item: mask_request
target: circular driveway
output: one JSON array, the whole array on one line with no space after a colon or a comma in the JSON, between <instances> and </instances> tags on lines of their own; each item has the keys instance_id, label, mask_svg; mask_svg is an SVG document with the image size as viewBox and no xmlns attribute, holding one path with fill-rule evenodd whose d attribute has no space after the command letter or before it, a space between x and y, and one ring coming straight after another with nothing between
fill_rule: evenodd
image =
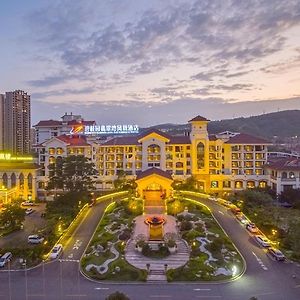
<instances>
[{"instance_id":1,"label":"circular driveway","mask_svg":"<svg viewBox=\"0 0 300 300\"><path fill-rule=\"evenodd\" d=\"M129 284L119 283L92 282L80 275L78 262L96 227L106 205L105 203L100 203L93 207L66 243L62 260L44 264L31 270L15 272L0 271L0 300L22 300L45 299L49 300L82 299L104 299L109 294L117 290L124 292L133 300L150 299L204 299L247 300L255 295L259 300L295 300L300 299L300 268L297 264L289 262L283 263L277 262L268 257L263 249L259 248L252 237L226 208L212 201L197 197L187 196L198 200L209 207L217 220L235 244L245 259L247 264L246 272L242 277L234 281L226 283L182 283L160 284L133 283Z\"/></svg>"}]
</instances>

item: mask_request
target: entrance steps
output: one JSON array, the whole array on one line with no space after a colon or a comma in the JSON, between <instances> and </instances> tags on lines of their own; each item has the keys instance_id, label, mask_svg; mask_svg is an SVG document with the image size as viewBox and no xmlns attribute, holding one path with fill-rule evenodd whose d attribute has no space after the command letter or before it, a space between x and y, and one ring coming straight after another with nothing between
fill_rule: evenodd
<instances>
[{"instance_id":1,"label":"entrance steps","mask_svg":"<svg viewBox=\"0 0 300 300\"><path fill-rule=\"evenodd\" d=\"M136 250L135 245L135 240L130 240L127 244L125 251L125 259L132 265L138 268L147 270L147 265L150 265L150 271L165 271L165 267L166 263L168 269L177 268L184 265L189 259L190 250L186 244L181 240L176 240L177 247L177 251L175 254L171 254L167 257L162 259L157 259L149 258L144 256ZM151 241L151 245L152 244L158 243L160 242Z\"/></svg>"},{"instance_id":2,"label":"entrance steps","mask_svg":"<svg viewBox=\"0 0 300 300\"><path fill-rule=\"evenodd\" d=\"M165 272L165 270L151 270L151 268L147 277L147 282L149 283L166 282L167 282L167 278Z\"/></svg>"}]
</instances>

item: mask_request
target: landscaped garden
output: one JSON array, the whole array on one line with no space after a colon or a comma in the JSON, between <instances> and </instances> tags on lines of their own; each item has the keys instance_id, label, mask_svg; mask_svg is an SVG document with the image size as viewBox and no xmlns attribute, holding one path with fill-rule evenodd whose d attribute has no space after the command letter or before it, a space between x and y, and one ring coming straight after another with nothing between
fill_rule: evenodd
<instances>
[{"instance_id":1,"label":"landscaped garden","mask_svg":"<svg viewBox=\"0 0 300 300\"><path fill-rule=\"evenodd\" d=\"M167 277L168 281L198 281L221 280L232 278L240 273L244 269L242 258L230 240L217 223L211 214L208 208L199 203L184 199L178 196L167 203L167 207L168 213L176 216L181 236L188 244L191 250L190 259L187 264L176 269L171 269L167 271Z\"/></svg>"},{"instance_id":2,"label":"landscaped garden","mask_svg":"<svg viewBox=\"0 0 300 300\"><path fill-rule=\"evenodd\" d=\"M146 281L147 272L136 268L129 264L125 259L124 252L127 240L131 237L132 230L134 225L133 221L135 217L142 214L143 210L143 201L139 199L128 199L117 202L115 202L108 206L88 247L84 256L81 261L81 266L84 273L91 278L101 280L126 281Z\"/></svg>"}]
</instances>

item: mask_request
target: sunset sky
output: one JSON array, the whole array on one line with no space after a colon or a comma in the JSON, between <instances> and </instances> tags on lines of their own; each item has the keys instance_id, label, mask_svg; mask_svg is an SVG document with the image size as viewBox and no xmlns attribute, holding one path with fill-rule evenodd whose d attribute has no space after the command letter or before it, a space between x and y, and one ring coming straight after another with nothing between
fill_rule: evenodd
<instances>
[{"instance_id":1,"label":"sunset sky","mask_svg":"<svg viewBox=\"0 0 300 300\"><path fill-rule=\"evenodd\" d=\"M81 113L87 119L94 119L98 122L131 122L146 125L169 122L181 123L198 114L214 119L238 117L286 109L300 109L300 0L267 0L263 1L165 0L106 0L47 1L29 0L23 1L0 1L1 38L0 55L1 68L0 77L0 93L21 88L32 95L33 121L51 118L57 119L65 112Z\"/></svg>"}]
</instances>

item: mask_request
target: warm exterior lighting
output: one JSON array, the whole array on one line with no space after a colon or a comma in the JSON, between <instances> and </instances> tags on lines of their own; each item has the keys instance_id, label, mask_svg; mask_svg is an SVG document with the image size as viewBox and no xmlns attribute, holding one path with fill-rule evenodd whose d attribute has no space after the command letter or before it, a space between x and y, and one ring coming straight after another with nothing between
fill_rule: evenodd
<instances>
[{"instance_id":1,"label":"warm exterior lighting","mask_svg":"<svg viewBox=\"0 0 300 300\"><path fill-rule=\"evenodd\" d=\"M10 153L0 153L0 160L11 161L32 161L33 159L33 157L29 156L12 156L12 154Z\"/></svg>"},{"instance_id":2,"label":"warm exterior lighting","mask_svg":"<svg viewBox=\"0 0 300 300\"><path fill-rule=\"evenodd\" d=\"M236 276L238 270L236 266L234 265L232 268L232 276Z\"/></svg>"}]
</instances>

